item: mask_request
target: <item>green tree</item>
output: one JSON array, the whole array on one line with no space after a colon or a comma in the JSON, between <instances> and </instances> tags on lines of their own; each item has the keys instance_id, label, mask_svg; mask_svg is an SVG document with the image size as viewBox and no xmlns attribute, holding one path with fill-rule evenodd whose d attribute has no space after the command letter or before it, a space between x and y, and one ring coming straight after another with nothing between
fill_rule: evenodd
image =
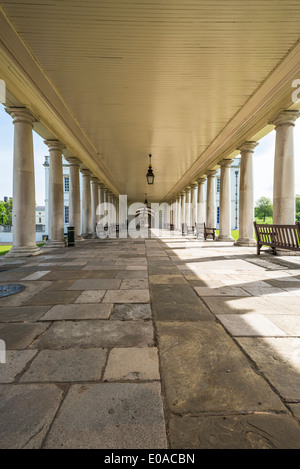
<instances>
[{"instance_id":1,"label":"green tree","mask_svg":"<svg viewBox=\"0 0 300 469\"><path fill-rule=\"evenodd\" d=\"M0 224L6 224L7 215L6 213L6 209L5 205L3 201L1 201L0 204Z\"/></svg>"},{"instance_id":2,"label":"green tree","mask_svg":"<svg viewBox=\"0 0 300 469\"><path fill-rule=\"evenodd\" d=\"M300 195L298 195L300 194L296 195L296 221L300 222Z\"/></svg>"},{"instance_id":3,"label":"green tree","mask_svg":"<svg viewBox=\"0 0 300 469\"><path fill-rule=\"evenodd\" d=\"M263 196L256 202L255 211L255 216L265 221L265 218L273 215L273 206L271 200L268 198Z\"/></svg>"},{"instance_id":4,"label":"green tree","mask_svg":"<svg viewBox=\"0 0 300 469\"><path fill-rule=\"evenodd\" d=\"M1 224L12 225L12 215L13 201L11 197L8 201L9 202L0 201L0 222ZM3 221L2 219L3 216Z\"/></svg>"}]
</instances>

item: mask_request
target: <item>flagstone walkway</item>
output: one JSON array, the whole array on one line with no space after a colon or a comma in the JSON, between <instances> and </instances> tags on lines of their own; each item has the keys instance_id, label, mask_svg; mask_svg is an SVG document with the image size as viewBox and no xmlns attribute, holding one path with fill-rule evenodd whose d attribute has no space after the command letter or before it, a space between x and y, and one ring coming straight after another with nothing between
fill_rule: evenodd
<instances>
[{"instance_id":1,"label":"flagstone walkway","mask_svg":"<svg viewBox=\"0 0 300 469\"><path fill-rule=\"evenodd\" d=\"M238 248L229 243L185 239L175 236L162 238L89 240L82 241L77 246L54 251L44 250L40 256L24 259L0 258L0 285L22 284L27 288L14 295L0 298L0 338L6 344L6 363L0 363L0 448L68 448L143 449L300 448L300 256L274 256L264 253L258 257L254 248Z\"/></svg>"}]
</instances>

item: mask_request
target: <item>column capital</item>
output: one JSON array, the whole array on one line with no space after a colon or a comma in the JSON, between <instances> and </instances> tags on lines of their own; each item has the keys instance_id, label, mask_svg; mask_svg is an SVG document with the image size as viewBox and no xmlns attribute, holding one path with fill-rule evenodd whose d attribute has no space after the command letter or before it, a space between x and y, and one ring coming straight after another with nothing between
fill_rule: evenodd
<instances>
[{"instance_id":1,"label":"column capital","mask_svg":"<svg viewBox=\"0 0 300 469\"><path fill-rule=\"evenodd\" d=\"M215 177L215 175L216 175L218 171L216 170L208 170L207 173L207 177Z\"/></svg>"},{"instance_id":2,"label":"column capital","mask_svg":"<svg viewBox=\"0 0 300 469\"><path fill-rule=\"evenodd\" d=\"M239 150L241 152L246 151L254 153L254 149L258 144L258 142L252 141L246 141L239 147L236 149Z\"/></svg>"},{"instance_id":3,"label":"column capital","mask_svg":"<svg viewBox=\"0 0 300 469\"><path fill-rule=\"evenodd\" d=\"M80 160L78 158L71 156L69 157L65 157L65 158L71 167L72 166L79 166L80 164Z\"/></svg>"},{"instance_id":4,"label":"column capital","mask_svg":"<svg viewBox=\"0 0 300 469\"><path fill-rule=\"evenodd\" d=\"M294 126L297 119L300 115L300 111L294 110L285 110L279 114L272 120L268 123L274 125L277 127L283 125L290 125Z\"/></svg>"},{"instance_id":5,"label":"column capital","mask_svg":"<svg viewBox=\"0 0 300 469\"><path fill-rule=\"evenodd\" d=\"M233 159L225 159L221 160L218 164L221 166L219 167L230 167L233 161Z\"/></svg>"},{"instance_id":6,"label":"column capital","mask_svg":"<svg viewBox=\"0 0 300 469\"><path fill-rule=\"evenodd\" d=\"M91 172L88 168L80 168L80 171L83 177L87 177L88 176L90 177L92 173Z\"/></svg>"},{"instance_id":7,"label":"column capital","mask_svg":"<svg viewBox=\"0 0 300 469\"><path fill-rule=\"evenodd\" d=\"M99 180L96 176L92 175L91 176L91 182L92 184L96 184L97 183L98 185L99 181Z\"/></svg>"},{"instance_id":8,"label":"column capital","mask_svg":"<svg viewBox=\"0 0 300 469\"><path fill-rule=\"evenodd\" d=\"M187 188L186 186L183 192L185 193L189 193L191 190L191 186L187 186Z\"/></svg>"},{"instance_id":9,"label":"column capital","mask_svg":"<svg viewBox=\"0 0 300 469\"><path fill-rule=\"evenodd\" d=\"M197 179L197 183L200 184L204 184L206 180L206 177L201 177Z\"/></svg>"},{"instance_id":10,"label":"column capital","mask_svg":"<svg viewBox=\"0 0 300 469\"><path fill-rule=\"evenodd\" d=\"M5 108L5 110L13 119L13 124L20 122L27 123L33 126L33 123L37 121L37 120L29 110L25 107L8 107L10 108Z\"/></svg>"},{"instance_id":11,"label":"column capital","mask_svg":"<svg viewBox=\"0 0 300 469\"><path fill-rule=\"evenodd\" d=\"M198 183L197 182L193 182L192 184L191 182L191 188L194 189L198 187Z\"/></svg>"},{"instance_id":12,"label":"column capital","mask_svg":"<svg viewBox=\"0 0 300 469\"><path fill-rule=\"evenodd\" d=\"M65 147L59 140L53 139L54 140L50 139L48 140L44 140L44 143L48 146L50 151L53 150L60 151L62 152Z\"/></svg>"}]
</instances>

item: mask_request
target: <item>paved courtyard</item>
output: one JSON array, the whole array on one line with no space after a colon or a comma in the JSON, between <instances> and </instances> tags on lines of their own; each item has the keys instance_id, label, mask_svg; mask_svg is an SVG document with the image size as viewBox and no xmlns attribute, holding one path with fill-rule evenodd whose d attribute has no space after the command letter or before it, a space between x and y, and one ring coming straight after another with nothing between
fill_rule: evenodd
<instances>
[{"instance_id":1,"label":"paved courtyard","mask_svg":"<svg viewBox=\"0 0 300 469\"><path fill-rule=\"evenodd\" d=\"M0 338L6 343L6 363L0 364L0 448L66 448L145 449L300 448L300 256L273 256L263 252L258 258L255 248L238 248L229 243L185 239L174 236L169 238L85 240L75 246L54 251L44 250L40 256L24 259L0 258L0 285L20 284L26 287L22 292L0 298Z\"/></svg>"}]
</instances>

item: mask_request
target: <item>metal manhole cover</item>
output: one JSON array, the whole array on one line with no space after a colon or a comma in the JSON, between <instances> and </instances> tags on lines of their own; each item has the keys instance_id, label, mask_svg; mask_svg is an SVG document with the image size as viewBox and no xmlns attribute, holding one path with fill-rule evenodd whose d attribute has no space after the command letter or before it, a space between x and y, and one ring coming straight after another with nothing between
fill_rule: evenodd
<instances>
[{"instance_id":1,"label":"metal manhole cover","mask_svg":"<svg viewBox=\"0 0 300 469\"><path fill-rule=\"evenodd\" d=\"M0 298L3 297L12 295L20 292L24 290L25 288L25 286L24 285L16 284L11 284L9 285L0 285Z\"/></svg>"}]
</instances>

